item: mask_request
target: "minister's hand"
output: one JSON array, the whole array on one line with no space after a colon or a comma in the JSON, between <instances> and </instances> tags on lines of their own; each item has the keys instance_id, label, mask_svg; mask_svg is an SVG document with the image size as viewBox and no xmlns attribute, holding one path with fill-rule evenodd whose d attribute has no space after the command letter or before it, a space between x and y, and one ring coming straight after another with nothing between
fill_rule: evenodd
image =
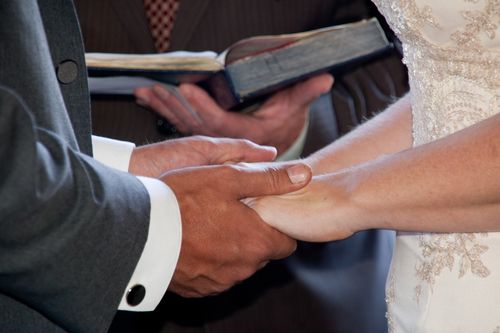
<instances>
[{"instance_id":1,"label":"minister's hand","mask_svg":"<svg viewBox=\"0 0 500 333\"><path fill-rule=\"evenodd\" d=\"M295 241L265 224L256 212L241 202L242 198L284 193L298 190L307 184L311 178L311 169L303 164L276 167L254 167L247 165L208 166L178 170L167 173L161 178L175 193L179 204L182 220L182 245L180 255L173 278L168 289L185 297L199 297L221 292L247 278L266 264L270 260L283 258L291 254L296 246Z\"/></svg>"},{"instance_id":2,"label":"minister's hand","mask_svg":"<svg viewBox=\"0 0 500 333\"><path fill-rule=\"evenodd\" d=\"M129 172L137 175L157 178L162 174L170 170L175 169L193 166L212 165L228 163L247 162L260 162L273 160L276 156L276 149L272 147L259 146L247 140L227 139L196 136L173 140L169 140L136 148L133 150L129 165Z\"/></svg>"},{"instance_id":3,"label":"minister's hand","mask_svg":"<svg viewBox=\"0 0 500 333\"><path fill-rule=\"evenodd\" d=\"M187 134L198 134L216 137L246 138L260 144L277 147L279 155L290 147L299 135L304 126L310 105L316 98L330 90L333 82L332 76L328 74L322 74L283 90L270 97L258 110L247 114L243 113L229 112L221 108L206 92L195 85L189 84L181 84L178 89L200 118L195 117L170 93L160 85L149 88L140 88L135 90L135 95L139 104L149 107L164 117L181 132Z\"/></svg>"}]
</instances>

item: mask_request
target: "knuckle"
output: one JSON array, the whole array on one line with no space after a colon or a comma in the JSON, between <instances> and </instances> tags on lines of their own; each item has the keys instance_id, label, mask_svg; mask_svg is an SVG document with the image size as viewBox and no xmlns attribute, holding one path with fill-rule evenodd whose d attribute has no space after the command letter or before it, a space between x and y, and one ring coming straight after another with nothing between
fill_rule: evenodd
<instances>
[{"instance_id":1,"label":"knuckle","mask_svg":"<svg viewBox=\"0 0 500 333\"><path fill-rule=\"evenodd\" d=\"M185 134L189 134L190 132L189 127L184 124L180 122L177 123L173 125L182 133Z\"/></svg>"},{"instance_id":2,"label":"knuckle","mask_svg":"<svg viewBox=\"0 0 500 333\"><path fill-rule=\"evenodd\" d=\"M214 284L207 286L205 289L199 292L199 297L201 297L212 296L220 293L226 290L227 289L226 286L218 284Z\"/></svg>"},{"instance_id":3,"label":"knuckle","mask_svg":"<svg viewBox=\"0 0 500 333\"><path fill-rule=\"evenodd\" d=\"M287 256L293 253L297 248L297 241L286 236L287 240L283 242L283 252L284 256Z\"/></svg>"},{"instance_id":4,"label":"knuckle","mask_svg":"<svg viewBox=\"0 0 500 333\"><path fill-rule=\"evenodd\" d=\"M197 298L201 297L200 293L196 291L190 290L185 290L187 291L183 291L177 294L185 298Z\"/></svg>"},{"instance_id":5,"label":"knuckle","mask_svg":"<svg viewBox=\"0 0 500 333\"><path fill-rule=\"evenodd\" d=\"M265 254L263 259L281 259L288 256L294 252L296 248L297 244L295 240L289 237L272 228L265 244Z\"/></svg>"},{"instance_id":6,"label":"knuckle","mask_svg":"<svg viewBox=\"0 0 500 333\"><path fill-rule=\"evenodd\" d=\"M223 177L227 180L231 180L234 178L236 178L236 174L238 173L239 169L238 170L239 166L229 164L219 165L219 172L221 173L221 177Z\"/></svg>"},{"instance_id":7,"label":"knuckle","mask_svg":"<svg viewBox=\"0 0 500 333\"><path fill-rule=\"evenodd\" d=\"M239 268L238 269L231 265L231 268L227 268L223 270L223 273L220 273L216 281L212 280L213 282L207 290L206 294L217 294L226 290L230 288L236 284L246 279L249 275L245 275L241 272Z\"/></svg>"},{"instance_id":8,"label":"knuckle","mask_svg":"<svg viewBox=\"0 0 500 333\"><path fill-rule=\"evenodd\" d=\"M216 115L211 118L211 128L218 133L224 134L223 133L227 132L228 121L227 120L224 112Z\"/></svg>"},{"instance_id":9,"label":"knuckle","mask_svg":"<svg viewBox=\"0 0 500 333\"><path fill-rule=\"evenodd\" d=\"M203 127L199 126L196 122L192 122L192 124L191 122L189 126L190 128L190 133L202 133L203 131Z\"/></svg>"},{"instance_id":10,"label":"knuckle","mask_svg":"<svg viewBox=\"0 0 500 333\"><path fill-rule=\"evenodd\" d=\"M248 265L243 268L239 269L235 281L236 283L241 282L247 279L251 276L257 271L258 267L257 263L253 265Z\"/></svg>"},{"instance_id":11,"label":"knuckle","mask_svg":"<svg viewBox=\"0 0 500 333\"><path fill-rule=\"evenodd\" d=\"M293 253L296 249L297 245L295 240L288 239L288 240L282 242L279 249L278 248L275 254L275 259L281 259L287 257Z\"/></svg>"},{"instance_id":12,"label":"knuckle","mask_svg":"<svg viewBox=\"0 0 500 333\"><path fill-rule=\"evenodd\" d=\"M283 181L281 175L281 174L278 169L272 168L268 174L268 179L269 187L274 191L278 191L281 187L282 189Z\"/></svg>"},{"instance_id":13,"label":"knuckle","mask_svg":"<svg viewBox=\"0 0 500 333\"><path fill-rule=\"evenodd\" d=\"M206 126L204 125L203 118L200 116L198 119L194 118L189 118L190 120L190 125L192 129L192 132L198 134L204 134L206 131Z\"/></svg>"},{"instance_id":14,"label":"knuckle","mask_svg":"<svg viewBox=\"0 0 500 333\"><path fill-rule=\"evenodd\" d=\"M239 283L239 281L235 281L237 282L227 283L229 284L220 285L217 290L212 293L211 296L219 294L228 290L232 288L235 284Z\"/></svg>"},{"instance_id":15,"label":"knuckle","mask_svg":"<svg viewBox=\"0 0 500 333\"><path fill-rule=\"evenodd\" d=\"M159 98L153 97L150 102L149 104L152 109L160 113L161 114L166 116L170 114L170 110Z\"/></svg>"},{"instance_id":16,"label":"knuckle","mask_svg":"<svg viewBox=\"0 0 500 333\"><path fill-rule=\"evenodd\" d=\"M220 149L220 144L218 140L218 139L207 136L199 136L200 140L203 140L205 144L205 146L208 152L214 152Z\"/></svg>"},{"instance_id":17,"label":"knuckle","mask_svg":"<svg viewBox=\"0 0 500 333\"><path fill-rule=\"evenodd\" d=\"M255 143L248 139L240 139L238 140L241 144L242 145L249 148L253 148L257 145Z\"/></svg>"},{"instance_id":18,"label":"knuckle","mask_svg":"<svg viewBox=\"0 0 500 333\"><path fill-rule=\"evenodd\" d=\"M220 133L222 128L223 128L223 123L220 118L220 117L216 116L218 117L213 117L211 120L211 126L210 126L215 132Z\"/></svg>"},{"instance_id":19,"label":"knuckle","mask_svg":"<svg viewBox=\"0 0 500 333\"><path fill-rule=\"evenodd\" d=\"M260 262L261 261L269 259L272 255L271 255L274 250L274 246L275 248L274 242L268 237L258 237L260 238L254 240L252 244L252 251L256 260Z\"/></svg>"}]
</instances>

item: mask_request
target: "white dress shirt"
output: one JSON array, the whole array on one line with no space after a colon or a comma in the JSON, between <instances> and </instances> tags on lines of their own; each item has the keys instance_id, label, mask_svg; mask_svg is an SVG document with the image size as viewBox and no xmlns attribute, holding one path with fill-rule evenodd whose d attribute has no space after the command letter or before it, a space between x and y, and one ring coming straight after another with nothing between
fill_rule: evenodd
<instances>
[{"instance_id":1,"label":"white dress shirt","mask_svg":"<svg viewBox=\"0 0 500 333\"><path fill-rule=\"evenodd\" d=\"M174 193L167 185L157 179L142 177L137 177L146 188L150 196L151 208L150 221L147 240L141 256L125 291L118 310L139 311L153 311L161 300L165 293L175 270L180 251L182 236L182 227L179 207ZM131 143L93 136L92 141L95 159L109 166L122 171L128 171L130 158L135 145ZM135 285L143 285L147 292L141 303L135 306L130 306L126 300L127 291Z\"/></svg>"}]
</instances>

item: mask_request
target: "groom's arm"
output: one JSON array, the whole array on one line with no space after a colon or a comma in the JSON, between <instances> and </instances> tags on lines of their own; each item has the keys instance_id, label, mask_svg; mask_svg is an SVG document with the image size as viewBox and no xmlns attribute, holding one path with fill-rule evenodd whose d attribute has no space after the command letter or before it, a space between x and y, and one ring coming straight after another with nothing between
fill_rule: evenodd
<instances>
[{"instance_id":1,"label":"groom's arm","mask_svg":"<svg viewBox=\"0 0 500 333\"><path fill-rule=\"evenodd\" d=\"M151 202L149 227L146 244L132 276L127 285L120 303L119 310L136 311L153 311L161 300L166 291L175 269L180 251L182 232L180 212L175 195L167 185L157 179L142 177L138 178L147 189ZM92 145L94 158L108 166L125 172L129 172L129 166L132 153L135 147L133 143L96 136L92 136ZM158 265L158 258L162 258L162 265Z\"/></svg>"},{"instance_id":2,"label":"groom's arm","mask_svg":"<svg viewBox=\"0 0 500 333\"><path fill-rule=\"evenodd\" d=\"M141 255L147 237L150 205L148 193L139 180L134 176L105 167L91 158L71 149L54 133L37 127L27 107L12 92L0 88L0 142L8 143L0 146L1 167L0 208L0 292L18 301L69 332L101 332L106 329L115 313L123 293Z\"/></svg>"}]
</instances>

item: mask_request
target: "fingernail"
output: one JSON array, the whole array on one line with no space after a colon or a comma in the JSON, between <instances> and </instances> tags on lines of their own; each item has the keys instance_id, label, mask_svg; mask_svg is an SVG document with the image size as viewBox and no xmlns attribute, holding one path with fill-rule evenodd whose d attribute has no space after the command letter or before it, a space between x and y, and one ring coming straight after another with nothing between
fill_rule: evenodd
<instances>
[{"instance_id":1,"label":"fingernail","mask_svg":"<svg viewBox=\"0 0 500 333\"><path fill-rule=\"evenodd\" d=\"M141 97L136 98L136 103L142 106L148 106L149 104L149 99L141 96Z\"/></svg>"},{"instance_id":2,"label":"fingernail","mask_svg":"<svg viewBox=\"0 0 500 333\"><path fill-rule=\"evenodd\" d=\"M192 94L192 90L190 86L184 85L179 88L180 91L185 98L189 98Z\"/></svg>"},{"instance_id":3,"label":"fingernail","mask_svg":"<svg viewBox=\"0 0 500 333\"><path fill-rule=\"evenodd\" d=\"M274 153L275 156L273 157L276 157L278 152L277 153L277 148L272 146L260 146L262 147L266 150L267 150Z\"/></svg>"},{"instance_id":4,"label":"fingernail","mask_svg":"<svg viewBox=\"0 0 500 333\"><path fill-rule=\"evenodd\" d=\"M308 177L309 171L306 166L301 164L297 164L297 165L292 166L287 169L287 173L291 182L294 184L297 184L302 183L306 181Z\"/></svg>"},{"instance_id":5,"label":"fingernail","mask_svg":"<svg viewBox=\"0 0 500 333\"><path fill-rule=\"evenodd\" d=\"M168 97L170 94L169 89L175 89L175 87L171 87L164 85L155 84L153 87L153 91L160 96L164 98Z\"/></svg>"}]
</instances>

